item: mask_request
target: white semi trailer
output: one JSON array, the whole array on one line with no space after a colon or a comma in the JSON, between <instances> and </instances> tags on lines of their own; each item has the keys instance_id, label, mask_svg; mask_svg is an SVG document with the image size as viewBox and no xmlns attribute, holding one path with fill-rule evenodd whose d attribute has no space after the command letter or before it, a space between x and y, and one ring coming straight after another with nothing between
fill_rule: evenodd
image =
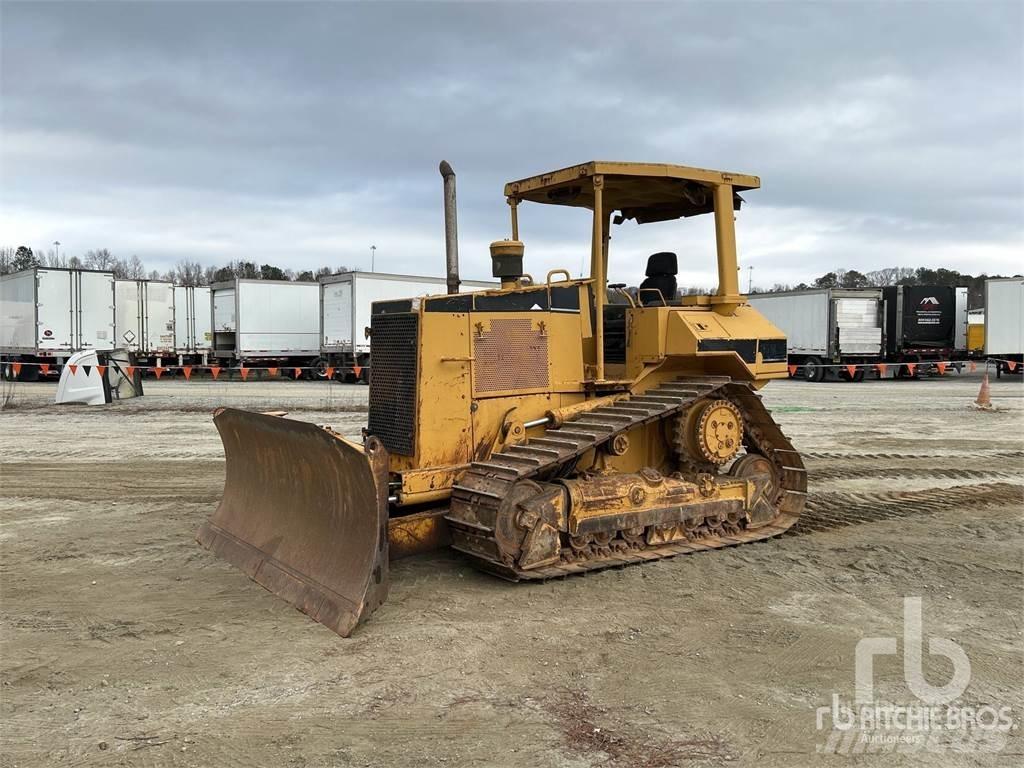
<instances>
[{"instance_id":1,"label":"white semi trailer","mask_svg":"<svg viewBox=\"0 0 1024 768\"><path fill-rule=\"evenodd\" d=\"M230 365L274 367L282 365L302 367L314 365L320 354L319 284L314 282L295 282L238 278L234 280L212 284L211 288L213 356Z\"/></svg>"},{"instance_id":2,"label":"white semi trailer","mask_svg":"<svg viewBox=\"0 0 1024 768\"><path fill-rule=\"evenodd\" d=\"M213 344L211 291L210 287L190 286L174 286L174 306L175 350L180 364L189 361L205 365L209 359Z\"/></svg>"},{"instance_id":3,"label":"white semi trailer","mask_svg":"<svg viewBox=\"0 0 1024 768\"><path fill-rule=\"evenodd\" d=\"M830 371L845 379L862 380L865 368L860 368L852 375L841 366L877 362L884 359L883 333L884 309L881 289L847 289L826 288L800 291L748 295L749 303L787 334L788 364L797 366L808 381L822 381Z\"/></svg>"},{"instance_id":4,"label":"white semi trailer","mask_svg":"<svg viewBox=\"0 0 1024 768\"><path fill-rule=\"evenodd\" d=\"M370 326L371 305L375 302L446 293L446 282L445 278L355 271L323 278L320 287L320 357L317 363L318 374L323 377L328 367L336 368L336 377L355 380L354 367L361 368L358 378L367 381L369 374L370 341L364 330ZM482 281L461 281L460 291L464 293L501 287L499 283Z\"/></svg>"},{"instance_id":5,"label":"white semi trailer","mask_svg":"<svg viewBox=\"0 0 1024 768\"><path fill-rule=\"evenodd\" d=\"M115 293L115 328L117 345L128 351L133 362L143 365L163 365L168 358L175 358L175 290L172 282L140 279L118 279L114 281Z\"/></svg>"},{"instance_id":6,"label":"white semi trailer","mask_svg":"<svg viewBox=\"0 0 1024 768\"><path fill-rule=\"evenodd\" d=\"M44 268L39 267L0 277L0 354L5 362L33 363L22 367L20 375L21 379L35 379L40 373L39 364L61 364L75 352L86 350L108 352L116 347L114 277L112 272L78 269ZM5 375L10 373L9 366L5 366Z\"/></svg>"},{"instance_id":7,"label":"white semi trailer","mask_svg":"<svg viewBox=\"0 0 1024 768\"><path fill-rule=\"evenodd\" d=\"M996 361L997 377L1010 372L1018 374L1024 372L1024 278L1010 278L1008 279L990 279L985 282L984 352L987 357Z\"/></svg>"}]
</instances>

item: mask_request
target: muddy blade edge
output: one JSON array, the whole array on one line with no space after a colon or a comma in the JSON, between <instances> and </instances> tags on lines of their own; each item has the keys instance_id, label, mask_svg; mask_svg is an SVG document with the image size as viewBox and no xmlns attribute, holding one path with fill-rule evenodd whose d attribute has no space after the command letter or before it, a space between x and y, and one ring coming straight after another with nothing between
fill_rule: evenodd
<instances>
[{"instance_id":1,"label":"muddy blade edge","mask_svg":"<svg viewBox=\"0 0 1024 768\"><path fill-rule=\"evenodd\" d=\"M198 542L248 575L253 580L345 638L386 599L388 588L387 506L387 453L376 438L369 438L364 450L311 423L233 409L222 409L213 417L225 450L226 478L221 504L196 535Z\"/></svg>"}]
</instances>

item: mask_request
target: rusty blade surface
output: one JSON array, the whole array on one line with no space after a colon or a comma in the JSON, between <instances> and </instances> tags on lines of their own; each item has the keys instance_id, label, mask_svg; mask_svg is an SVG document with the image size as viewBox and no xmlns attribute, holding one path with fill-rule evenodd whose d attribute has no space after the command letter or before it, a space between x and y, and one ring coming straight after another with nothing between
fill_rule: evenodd
<instances>
[{"instance_id":1,"label":"rusty blade surface","mask_svg":"<svg viewBox=\"0 0 1024 768\"><path fill-rule=\"evenodd\" d=\"M388 582L387 513L387 453L377 439L369 438L364 450L315 425L299 421L233 409L221 409L214 417L226 453L226 480L221 504L197 534L197 541L246 573L249 577L343 637L387 598Z\"/></svg>"}]
</instances>

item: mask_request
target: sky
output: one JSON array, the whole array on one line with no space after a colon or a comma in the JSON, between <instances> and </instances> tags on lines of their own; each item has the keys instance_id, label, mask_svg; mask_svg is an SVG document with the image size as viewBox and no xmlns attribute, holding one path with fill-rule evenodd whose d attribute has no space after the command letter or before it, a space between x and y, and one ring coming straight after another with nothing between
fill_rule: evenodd
<instances>
[{"instance_id":1,"label":"sky","mask_svg":"<svg viewBox=\"0 0 1024 768\"><path fill-rule=\"evenodd\" d=\"M300 270L326 265L369 269L374 244L377 271L443 275L444 257L440 160L447 159L457 171L461 267L464 279L489 278L488 242L510 236L503 182L594 159L677 163L760 175L763 187L749 192L736 222L744 287L807 281L837 267L864 271L891 266L942 266L976 274L1020 273L1024 246L1024 2L808 3L294 3L290 2L26 3L0 2L0 246L50 247L56 239L68 255L104 247L163 271L183 257L213 265L240 258ZM641 226L628 222L613 230L609 273L614 281L639 282L649 252L674 249L680 256L680 285L715 286L713 222L707 217ZM519 216L527 271L538 276L560 266L579 274L590 249L587 211L525 204Z\"/></svg>"}]
</instances>

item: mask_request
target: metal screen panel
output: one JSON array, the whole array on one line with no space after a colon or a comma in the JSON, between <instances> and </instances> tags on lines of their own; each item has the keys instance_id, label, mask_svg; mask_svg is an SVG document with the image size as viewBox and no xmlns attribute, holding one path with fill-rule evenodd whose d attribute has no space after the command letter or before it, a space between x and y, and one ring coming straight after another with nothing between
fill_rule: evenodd
<instances>
[{"instance_id":1,"label":"metal screen panel","mask_svg":"<svg viewBox=\"0 0 1024 768\"><path fill-rule=\"evenodd\" d=\"M414 313L374 314L371 320L371 363L368 426L368 432L381 440L389 452L409 456L414 455L415 447L418 344L418 314Z\"/></svg>"},{"instance_id":2,"label":"metal screen panel","mask_svg":"<svg viewBox=\"0 0 1024 768\"><path fill-rule=\"evenodd\" d=\"M492 319L489 329L474 337L474 389L478 393L545 388L549 385L548 359L548 336L539 328L534 329L531 319L527 318Z\"/></svg>"}]
</instances>

